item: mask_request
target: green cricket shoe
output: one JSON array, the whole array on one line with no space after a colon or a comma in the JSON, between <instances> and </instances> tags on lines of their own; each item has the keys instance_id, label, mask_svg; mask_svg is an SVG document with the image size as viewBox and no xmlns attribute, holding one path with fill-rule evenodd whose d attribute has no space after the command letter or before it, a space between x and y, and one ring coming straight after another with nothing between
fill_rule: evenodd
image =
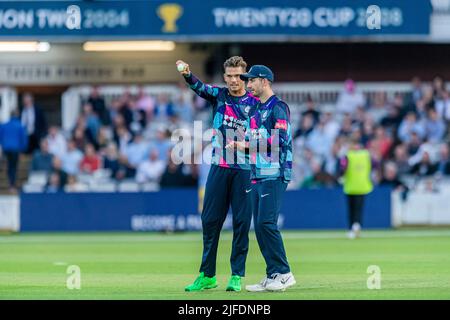
<instances>
[{"instance_id":1,"label":"green cricket shoe","mask_svg":"<svg viewBox=\"0 0 450 320\"><path fill-rule=\"evenodd\" d=\"M230 279L226 288L226 291L241 291L241 277L237 275L232 275Z\"/></svg>"},{"instance_id":2,"label":"green cricket shoe","mask_svg":"<svg viewBox=\"0 0 450 320\"><path fill-rule=\"evenodd\" d=\"M206 277L202 271L195 281L191 284L185 287L185 291L190 292L197 291L201 291L205 289L210 289L218 287L216 277Z\"/></svg>"}]
</instances>

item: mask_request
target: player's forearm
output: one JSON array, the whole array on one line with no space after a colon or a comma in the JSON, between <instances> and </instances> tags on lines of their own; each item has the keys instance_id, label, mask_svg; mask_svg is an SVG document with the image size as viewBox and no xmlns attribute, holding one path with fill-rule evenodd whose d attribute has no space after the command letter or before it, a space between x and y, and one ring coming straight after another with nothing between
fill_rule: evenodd
<instances>
[{"instance_id":1,"label":"player's forearm","mask_svg":"<svg viewBox=\"0 0 450 320\"><path fill-rule=\"evenodd\" d=\"M186 76L183 76L185 80L191 89L198 95L203 98L208 100L212 100L216 98L217 94L216 90L217 89L209 85L206 85L191 72Z\"/></svg>"}]
</instances>

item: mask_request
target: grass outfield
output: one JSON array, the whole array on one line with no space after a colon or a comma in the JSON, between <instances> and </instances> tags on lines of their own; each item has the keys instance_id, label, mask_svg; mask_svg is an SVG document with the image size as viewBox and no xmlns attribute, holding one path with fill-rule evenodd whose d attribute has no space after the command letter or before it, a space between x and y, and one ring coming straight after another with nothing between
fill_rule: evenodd
<instances>
[{"instance_id":1,"label":"grass outfield","mask_svg":"<svg viewBox=\"0 0 450 320\"><path fill-rule=\"evenodd\" d=\"M152 233L140 233L26 234L0 235L0 299L221 299L450 299L450 229L427 230L365 231L362 239L348 240L343 232L327 232L311 231L283 233L289 261L298 283L283 293L272 293L224 292L229 273L229 258L231 247L231 233L223 232L219 248L217 277L219 284L218 288L202 292L186 293L182 289L196 277L202 248L200 233L190 233L167 235ZM247 268L247 275L243 284L258 282L264 274L265 265L252 232ZM78 265L81 270L81 290L66 289L67 270L68 265ZM369 265L378 265L381 270L381 290L368 290L366 284L369 276L367 269Z\"/></svg>"}]
</instances>

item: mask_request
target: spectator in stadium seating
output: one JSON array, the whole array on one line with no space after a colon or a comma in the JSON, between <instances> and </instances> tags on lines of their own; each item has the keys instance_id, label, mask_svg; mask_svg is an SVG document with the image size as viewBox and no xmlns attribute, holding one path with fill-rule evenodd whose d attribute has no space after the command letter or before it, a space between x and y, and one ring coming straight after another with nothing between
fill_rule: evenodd
<instances>
[{"instance_id":1,"label":"spectator in stadium seating","mask_svg":"<svg viewBox=\"0 0 450 320\"><path fill-rule=\"evenodd\" d=\"M158 182L164 172L166 167L166 163L162 160L159 157L158 151L155 149L150 152L148 159L139 164L136 175L136 180L138 183L151 182Z\"/></svg>"},{"instance_id":2,"label":"spectator in stadium seating","mask_svg":"<svg viewBox=\"0 0 450 320\"><path fill-rule=\"evenodd\" d=\"M437 164L433 164L431 161L429 153L425 151L425 152L422 153L422 156L421 161L412 166L410 173L416 175L420 177L433 175L437 171L438 167Z\"/></svg>"},{"instance_id":3,"label":"spectator in stadium seating","mask_svg":"<svg viewBox=\"0 0 450 320\"><path fill-rule=\"evenodd\" d=\"M411 81L411 88L410 101L411 103L415 103L423 98L423 93L422 82L419 76L414 76Z\"/></svg>"},{"instance_id":4,"label":"spectator in stadium seating","mask_svg":"<svg viewBox=\"0 0 450 320\"><path fill-rule=\"evenodd\" d=\"M339 173L339 163L340 159L345 151L343 149L343 137L338 137L335 141L333 145L331 150L324 160L323 167L324 171L331 175L335 177L337 177Z\"/></svg>"},{"instance_id":5,"label":"spectator in stadium seating","mask_svg":"<svg viewBox=\"0 0 450 320\"><path fill-rule=\"evenodd\" d=\"M311 188L332 187L336 185L337 185L337 179L324 170L323 169L319 162L313 162L311 166L312 166L312 175L311 175L305 179L301 185L301 188Z\"/></svg>"},{"instance_id":6,"label":"spectator in stadium seating","mask_svg":"<svg viewBox=\"0 0 450 320\"><path fill-rule=\"evenodd\" d=\"M118 101L118 106L117 113L121 115L128 130L132 130L130 126L133 120L133 114L131 104L131 95L129 91L125 91L122 95Z\"/></svg>"},{"instance_id":7,"label":"spectator in stadium seating","mask_svg":"<svg viewBox=\"0 0 450 320\"><path fill-rule=\"evenodd\" d=\"M175 97L173 105L174 109L174 114L176 114L180 120L181 121L185 123L192 123L194 120L194 111L192 105L190 101L186 99L184 95L180 93ZM189 92L191 91L186 91Z\"/></svg>"},{"instance_id":8,"label":"spectator in stadium seating","mask_svg":"<svg viewBox=\"0 0 450 320\"><path fill-rule=\"evenodd\" d=\"M53 168L52 173L57 173L59 177L59 179L61 186L64 186L66 184L68 177L67 173L63 170L62 166L63 166L62 160L57 157L53 157Z\"/></svg>"},{"instance_id":9,"label":"spectator in stadium seating","mask_svg":"<svg viewBox=\"0 0 450 320\"><path fill-rule=\"evenodd\" d=\"M43 112L40 108L35 105L33 95L30 93L26 93L23 95L22 102L23 104L21 112L21 122L25 127L27 131L28 139L28 146L27 153L32 154L35 150L39 148L39 144L41 139L45 137L47 133L47 121L45 116Z\"/></svg>"},{"instance_id":10,"label":"spectator in stadium seating","mask_svg":"<svg viewBox=\"0 0 450 320\"><path fill-rule=\"evenodd\" d=\"M301 113L302 117L306 117L304 116L309 115L312 117L313 121L313 126L314 126L319 122L321 115L320 110L319 112L316 108L316 105L312 99L310 95L308 95L306 101L306 110Z\"/></svg>"},{"instance_id":11,"label":"spectator in stadium seating","mask_svg":"<svg viewBox=\"0 0 450 320\"><path fill-rule=\"evenodd\" d=\"M150 143L150 149L156 149L161 159L167 163L168 159L167 158L167 156L171 154L168 151L172 148L172 144L170 140L170 131L167 130L162 127L161 127L157 129L156 135L156 139Z\"/></svg>"},{"instance_id":12,"label":"spectator in stadium seating","mask_svg":"<svg viewBox=\"0 0 450 320\"><path fill-rule=\"evenodd\" d=\"M450 175L450 157L449 146L447 143L443 143L440 147L439 152L438 168L438 172L442 175Z\"/></svg>"},{"instance_id":13,"label":"spectator in stadium seating","mask_svg":"<svg viewBox=\"0 0 450 320\"><path fill-rule=\"evenodd\" d=\"M80 171L83 173L88 173L90 174L94 172L99 169L101 165L101 161L99 156L96 153L94 146L91 144L87 144L85 147L85 153L80 163Z\"/></svg>"},{"instance_id":14,"label":"spectator in stadium seating","mask_svg":"<svg viewBox=\"0 0 450 320\"><path fill-rule=\"evenodd\" d=\"M7 161L7 173L10 192L15 194L16 190L16 181L17 169L20 159L20 153L25 152L27 148L28 141L27 134L25 127L21 124L18 113L15 109L11 114L10 120L7 123L0 125L0 144Z\"/></svg>"},{"instance_id":15,"label":"spectator in stadium seating","mask_svg":"<svg viewBox=\"0 0 450 320\"><path fill-rule=\"evenodd\" d=\"M345 114L343 119L342 120L341 129L340 127L339 135L349 137L355 129L353 125L351 115L349 114Z\"/></svg>"},{"instance_id":16,"label":"spectator in stadium seating","mask_svg":"<svg viewBox=\"0 0 450 320\"><path fill-rule=\"evenodd\" d=\"M445 92L445 82L442 76L438 75L433 78L432 84L434 99L437 100L442 98L442 94L444 90Z\"/></svg>"},{"instance_id":17,"label":"spectator in stadium seating","mask_svg":"<svg viewBox=\"0 0 450 320\"><path fill-rule=\"evenodd\" d=\"M427 117L427 113L430 108L434 108L434 107L427 105L425 99L421 99L416 101L414 107L412 111L414 111L417 115L419 119L424 119Z\"/></svg>"},{"instance_id":18,"label":"spectator in stadium seating","mask_svg":"<svg viewBox=\"0 0 450 320\"><path fill-rule=\"evenodd\" d=\"M80 163L82 161L83 157L83 153L76 147L76 143L74 139L72 139L68 141L68 148L66 154L61 158L62 164L62 168L67 174L71 175L75 175L79 173Z\"/></svg>"},{"instance_id":19,"label":"spectator in stadium seating","mask_svg":"<svg viewBox=\"0 0 450 320\"><path fill-rule=\"evenodd\" d=\"M305 147L302 152L300 152L298 158L293 163L294 167L293 168L293 174L295 177L296 186L298 187L301 185L305 178L310 176L313 174L312 163L315 162L319 162L320 160L313 152L312 150L307 147Z\"/></svg>"},{"instance_id":20,"label":"spectator in stadium seating","mask_svg":"<svg viewBox=\"0 0 450 320\"><path fill-rule=\"evenodd\" d=\"M450 121L450 94L448 90L443 90L440 99L438 99L435 103L436 110L440 118L448 122Z\"/></svg>"},{"instance_id":21,"label":"spectator in stadium seating","mask_svg":"<svg viewBox=\"0 0 450 320\"><path fill-rule=\"evenodd\" d=\"M304 114L306 115L303 115L300 121L300 125L298 129L296 131L294 135L294 139L301 138L302 138L306 139L312 132L314 128L314 120L313 116L309 114Z\"/></svg>"},{"instance_id":22,"label":"spectator in stadium seating","mask_svg":"<svg viewBox=\"0 0 450 320\"><path fill-rule=\"evenodd\" d=\"M407 113L405 118L401 123L398 131L398 135L401 141L407 143L411 140L413 132L417 134L421 140L425 137L425 128L422 122L417 121L417 115L412 111L411 111Z\"/></svg>"},{"instance_id":23,"label":"spectator in stadium seating","mask_svg":"<svg viewBox=\"0 0 450 320\"><path fill-rule=\"evenodd\" d=\"M324 123L320 122L308 137L306 140L306 146L312 150L316 154L322 157L322 158L326 156L331 148L333 142L332 137L328 136L324 128Z\"/></svg>"},{"instance_id":24,"label":"spectator in stadium seating","mask_svg":"<svg viewBox=\"0 0 450 320\"><path fill-rule=\"evenodd\" d=\"M365 107L366 103L366 99L362 93L357 91L355 83L352 79L347 79L344 84L345 86L344 90L340 93L338 97L336 106L336 110L341 113L353 113L357 107Z\"/></svg>"},{"instance_id":25,"label":"spectator in stadium seating","mask_svg":"<svg viewBox=\"0 0 450 320\"><path fill-rule=\"evenodd\" d=\"M103 157L103 167L104 169L108 169L112 172L110 177L117 180L121 180L126 177L125 176L125 168L121 166L120 162L119 161L119 154L117 149L117 145L115 143L111 142L107 147L105 153Z\"/></svg>"},{"instance_id":26,"label":"spectator in stadium seating","mask_svg":"<svg viewBox=\"0 0 450 320\"><path fill-rule=\"evenodd\" d=\"M49 128L49 132L46 138L48 145L49 153L57 157L62 158L65 153L66 153L67 149L67 142L65 138L58 127L56 126L52 126Z\"/></svg>"},{"instance_id":27,"label":"spectator in stadium seating","mask_svg":"<svg viewBox=\"0 0 450 320\"><path fill-rule=\"evenodd\" d=\"M380 123L382 119L386 117L388 115L388 111L389 107L387 100L386 93L385 91L380 91L375 93L373 102L370 106L367 112L369 116L371 116L375 123Z\"/></svg>"},{"instance_id":28,"label":"spectator in stadium seating","mask_svg":"<svg viewBox=\"0 0 450 320\"><path fill-rule=\"evenodd\" d=\"M129 144L132 140L132 136L125 126L121 126L117 128L115 133L114 140L119 149L119 154L123 154L122 155L126 153L126 150Z\"/></svg>"},{"instance_id":29,"label":"spectator in stadium seating","mask_svg":"<svg viewBox=\"0 0 450 320\"><path fill-rule=\"evenodd\" d=\"M86 133L87 137L91 137L89 141L95 145L99 144L98 143L97 138L101 125L101 123L99 117L95 111L93 109L92 105L89 103L85 103L83 106L83 118L85 119L86 127Z\"/></svg>"},{"instance_id":30,"label":"spectator in stadium seating","mask_svg":"<svg viewBox=\"0 0 450 320\"><path fill-rule=\"evenodd\" d=\"M55 193L62 192L64 191L63 186L61 183L59 174L56 172L52 172L49 177L48 182L45 188L45 192L48 193Z\"/></svg>"},{"instance_id":31,"label":"spectator in stadium seating","mask_svg":"<svg viewBox=\"0 0 450 320\"><path fill-rule=\"evenodd\" d=\"M93 86L89 97L87 101L88 103L92 105L93 110L97 115L99 119L103 125L109 125L111 122L108 110L107 110L104 98L100 95L98 86Z\"/></svg>"},{"instance_id":32,"label":"spectator in stadium seating","mask_svg":"<svg viewBox=\"0 0 450 320\"><path fill-rule=\"evenodd\" d=\"M80 126L78 127L76 127L73 134L73 138L72 138L75 143L77 149L78 148L80 150L84 150L85 147L87 143L92 143L92 141L86 137L85 130L86 129Z\"/></svg>"},{"instance_id":33,"label":"spectator in stadium seating","mask_svg":"<svg viewBox=\"0 0 450 320\"><path fill-rule=\"evenodd\" d=\"M98 149L100 152L104 152L104 151L112 140L112 132L110 127L106 126L101 126L97 137Z\"/></svg>"},{"instance_id":34,"label":"spectator in stadium seating","mask_svg":"<svg viewBox=\"0 0 450 320\"><path fill-rule=\"evenodd\" d=\"M440 98L435 98L434 94L434 90L432 86L425 86L423 89L423 97L422 99L424 100L426 107L427 108L435 106L436 101L440 100L438 99Z\"/></svg>"},{"instance_id":35,"label":"spectator in stadium seating","mask_svg":"<svg viewBox=\"0 0 450 320\"><path fill-rule=\"evenodd\" d=\"M375 136L375 124L371 117L366 117L364 121L360 126L361 134L361 142L365 147Z\"/></svg>"},{"instance_id":36,"label":"spectator in stadium seating","mask_svg":"<svg viewBox=\"0 0 450 320\"><path fill-rule=\"evenodd\" d=\"M170 116L172 116L175 112L174 107L167 94L166 93L162 93L158 95L158 97L157 102L155 106L154 115L155 120L161 121L165 120Z\"/></svg>"},{"instance_id":37,"label":"spectator in stadium seating","mask_svg":"<svg viewBox=\"0 0 450 320\"><path fill-rule=\"evenodd\" d=\"M369 119L367 114L365 110L362 106L358 106L355 110L355 112L351 115L352 121L353 124L359 126L363 126L364 123ZM370 118L370 119L372 122L374 121Z\"/></svg>"},{"instance_id":38,"label":"spectator in stadium seating","mask_svg":"<svg viewBox=\"0 0 450 320\"><path fill-rule=\"evenodd\" d=\"M401 192L403 193L403 199L406 199L407 194L409 190L409 189L399 178L397 165L393 162L389 161L384 164L383 169L383 173L382 178L379 184L381 186L387 186L391 187L394 191Z\"/></svg>"},{"instance_id":39,"label":"spectator in stadium seating","mask_svg":"<svg viewBox=\"0 0 450 320\"><path fill-rule=\"evenodd\" d=\"M146 116L145 111L136 109L134 106L132 110L133 114L133 119L130 125L130 128L133 133L144 131L147 126L147 120ZM135 105L135 102L132 102L131 105Z\"/></svg>"},{"instance_id":40,"label":"spectator in stadium seating","mask_svg":"<svg viewBox=\"0 0 450 320\"><path fill-rule=\"evenodd\" d=\"M382 159L387 159L393 142L391 138L387 135L385 129L381 126L377 126L375 130L375 135L373 139L368 142L368 148L372 150L374 149L378 153L379 153Z\"/></svg>"},{"instance_id":41,"label":"spectator in stadium seating","mask_svg":"<svg viewBox=\"0 0 450 320\"><path fill-rule=\"evenodd\" d=\"M408 160L409 158L406 145L404 144L398 144L394 149L393 161L396 163L398 172L401 175L409 173L411 168Z\"/></svg>"},{"instance_id":42,"label":"spectator in stadium seating","mask_svg":"<svg viewBox=\"0 0 450 320\"><path fill-rule=\"evenodd\" d=\"M81 183L77 181L77 177L73 175L69 175L67 179L67 183L64 187L64 191L69 193L72 192L85 192L89 191L89 187L85 184Z\"/></svg>"},{"instance_id":43,"label":"spectator in stadium seating","mask_svg":"<svg viewBox=\"0 0 450 320\"><path fill-rule=\"evenodd\" d=\"M140 87L138 93L136 104L136 108L145 112L147 122L151 121L153 117L155 105L155 99L150 95L146 94L143 88L144 87Z\"/></svg>"},{"instance_id":44,"label":"spectator in stadium seating","mask_svg":"<svg viewBox=\"0 0 450 320\"><path fill-rule=\"evenodd\" d=\"M43 171L49 173L52 171L53 162L53 158L54 156L50 153L49 152L49 148L48 141L45 139L41 139L40 149L35 151L31 162L30 171Z\"/></svg>"},{"instance_id":45,"label":"spectator in stadium seating","mask_svg":"<svg viewBox=\"0 0 450 320\"><path fill-rule=\"evenodd\" d=\"M412 132L410 141L407 143L406 144L407 148L407 152L409 156L414 156L418 151L420 147L423 142L420 138L416 132Z\"/></svg>"},{"instance_id":46,"label":"spectator in stadium seating","mask_svg":"<svg viewBox=\"0 0 450 320\"><path fill-rule=\"evenodd\" d=\"M186 178L183 172L183 164L177 164L173 162L172 157L170 157L170 150L167 155L168 163L163 174L162 174L160 182L160 188L164 188L185 187L185 182Z\"/></svg>"},{"instance_id":47,"label":"spectator in stadium seating","mask_svg":"<svg viewBox=\"0 0 450 320\"><path fill-rule=\"evenodd\" d=\"M142 133L137 133L132 142L125 147L125 152L122 156L122 162L126 167L126 177L129 178L135 177L136 171L138 166L142 162L148 157L149 151L149 146L148 142L144 140Z\"/></svg>"},{"instance_id":48,"label":"spectator in stadium seating","mask_svg":"<svg viewBox=\"0 0 450 320\"><path fill-rule=\"evenodd\" d=\"M331 110L325 110L322 117L321 116L321 120L324 124L324 129L326 133L326 135L330 137L333 141L337 138L338 135L340 130L340 126L338 122L334 119L334 116Z\"/></svg>"},{"instance_id":49,"label":"spectator in stadium seating","mask_svg":"<svg viewBox=\"0 0 450 320\"><path fill-rule=\"evenodd\" d=\"M402 110L398 107L394 106L390 106L388 110L388 115L381 120L381 124L387 131L389 133L392 135L395 135L400 124L402 120L401 111Z\"/></svg>"},{"instance_id":50,"label":"spectator in stadium seating","mask_svg":"<svg viewBox=\"0 0 450 320\"><path fill-rule=\"evenodd\" d=\"M437 143L441 141L444 136L446 129L444 122L440 119L439 118L437 111L433 108L432 108L428 110L428 116L426 120L425 121L425 135L427 140L432 143Z\"/></svg>"}]
</instances>

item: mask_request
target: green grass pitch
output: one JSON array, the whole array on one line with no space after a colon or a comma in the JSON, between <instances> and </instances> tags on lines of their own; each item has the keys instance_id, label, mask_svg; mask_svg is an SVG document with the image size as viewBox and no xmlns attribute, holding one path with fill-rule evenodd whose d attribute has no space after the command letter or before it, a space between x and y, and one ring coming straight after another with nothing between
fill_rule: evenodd
<instances>
[{"instance_id":1,"label":"green grass pitch","mask_svg":"<svg viewBox=\"0 0 450 320\"><path fill-rule=\"evenodd\" d=\"M355 240L347 240L343 231L283 231L288 258L298 284L282 293L225 292L225 288L230 272L229 261L232 233L222 232L219 248L217 268L218 288L201 292L185 293L183 287L193 281L197 275L202 250L201 233L164 234L154 233L25 233L9 235L0 235L0 299L206 299L230 300L239 299L450 299L450 229L365 231L362 238ZM247 262L247 274L243 281L243 285L260 281L264 274L265 266L253 233L250 234L250 250ZM371 265L377 265L381 271L381 290L368 290L367 285L367 268ZM70 265L79 265L81 273L81 289L67 289L66 282L68 277L67 270Z\"/></svg>"}]
</instances>

